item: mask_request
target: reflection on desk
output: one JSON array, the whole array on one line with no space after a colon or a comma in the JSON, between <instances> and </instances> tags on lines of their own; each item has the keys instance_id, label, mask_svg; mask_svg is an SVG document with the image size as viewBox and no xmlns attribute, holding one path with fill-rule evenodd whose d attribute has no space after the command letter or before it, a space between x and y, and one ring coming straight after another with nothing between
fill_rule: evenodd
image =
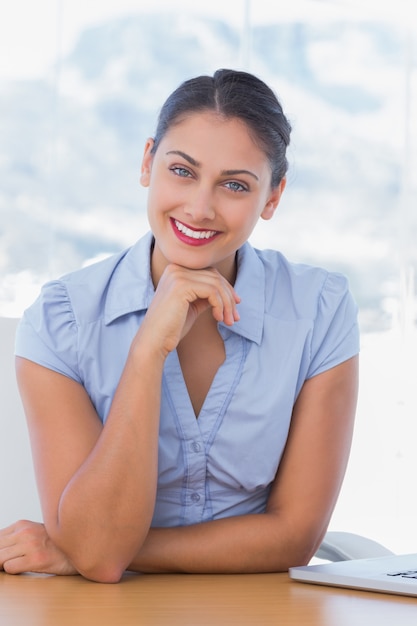
<instances>
[{"instance_id":1,"label":"reflection on desk","mask_svg":"<svg viewBox=\"0 0 417 626\"><path fill-rule=\"evenodd\" d=\"M59 577L31 575L11 576L0 572L0 625L5 626L237 626L296 626L370 626L417 625L417 599L368 592L322 587L291 581L287 574L221 575L148 575L126 574L120 583L111 585L90 582L80 577Z\"/></svg>"}]
</instances>

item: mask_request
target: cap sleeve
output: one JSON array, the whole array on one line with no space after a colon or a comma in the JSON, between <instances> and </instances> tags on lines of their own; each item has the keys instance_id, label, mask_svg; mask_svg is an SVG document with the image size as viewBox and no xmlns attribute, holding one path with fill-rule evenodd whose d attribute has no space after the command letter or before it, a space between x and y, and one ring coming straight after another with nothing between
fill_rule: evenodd
<instances>
[{"instance_id":1,"label":"cap sleeve","mask_svg":"<svg viewBox=\"0 0 417 626\"><path fill-rule=\"evenodd\" d=\"M343 275L336 273L328 273L320 294L311 345L311 359L307 378L314 376L356 355L359 351L359 333L357 315L357 306L349 289L348 282Z\"/></svg>"},{"instance_id":2,"label":"cap sleeve","mask_svg":"<svg viewBox=\"0 0 417 626\"><path fill-rule=\"evenodd\" d=\"M25 358L80 382L78 363L78 328L65 284L60 280L47 283L42 289L38 298L24 313L17 330L15 348L15 355Z\"/></svg>"}]
</instances>

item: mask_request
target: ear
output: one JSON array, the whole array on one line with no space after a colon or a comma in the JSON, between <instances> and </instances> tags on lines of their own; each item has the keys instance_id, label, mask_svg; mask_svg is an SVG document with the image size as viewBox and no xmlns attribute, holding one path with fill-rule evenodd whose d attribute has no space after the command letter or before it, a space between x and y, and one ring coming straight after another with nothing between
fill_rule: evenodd
<instances>
[{"instance_id":1,"label":"ear","mask_svg":"<svg viewBox=\"0 0 417 626\"><path fill-rule=\"evenodd\" d=\"M140 181L141 185L145 187L148 187L150 183L150 176L152 167L153 157L152 149L154 145L154 141L152 138L148 138L145 144L144 153L142 161Z\"/></svg>"},{"instance_id":2,"label":"ear","mask_svg":"<svg viewBox=\"0 0 417 626\"><path fill-rule=\"evenodd\" d=\"M286 185L286 178L284 177L280 182L278 186L273 189L270 194L263 210L261 216L264 220L268 220L272 218L278 205Z\"/></svg>"}]
</instances>

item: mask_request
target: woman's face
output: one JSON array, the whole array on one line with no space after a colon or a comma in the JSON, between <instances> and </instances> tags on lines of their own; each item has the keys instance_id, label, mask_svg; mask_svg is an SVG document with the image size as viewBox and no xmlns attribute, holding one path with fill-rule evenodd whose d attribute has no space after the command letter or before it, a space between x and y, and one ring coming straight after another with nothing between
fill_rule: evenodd
<instances>
[{"instance_id":1,"label":"woman's face","mask_svg":"<svg viewBox=\"0 0 417 626\"><path fill-rule=\"evenodd\" d=\"M153 279L157 283L167 263L175 263L193 269L215 267L229 280L234 280L234 261L236 251L249 237L259 217L271 219L285 185L285 180L275 189L271 189L271 169L266 155L253 141L244 122L236 118L226 119L213 112L191 114L170 128L161 141L155 153L151 153L153 141L147 140L142 166L141 184L149 188L148 201L148 217L155 241L152 263Z\"/></svg>"}]
</instances>

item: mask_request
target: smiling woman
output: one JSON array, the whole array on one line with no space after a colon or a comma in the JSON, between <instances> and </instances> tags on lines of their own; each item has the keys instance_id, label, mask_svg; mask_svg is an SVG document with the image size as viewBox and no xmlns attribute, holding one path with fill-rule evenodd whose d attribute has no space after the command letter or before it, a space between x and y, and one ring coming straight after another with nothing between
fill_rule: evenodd
<instances>
[{"instance_id":1,"label":"smiling woman","mask_svg":"<svg viewBox=\"0 0 417 626\"><path fill-rule=\"evenodd\" d=\"M18 381L27 418L44 523L20 521L0 531L0 565L8 573L31 571L57 574L79 574L100 582L118 582L126 569L142 572L278 572L310 560L323 538L341 486L349 454L356 405L358 337L357 309L344 276L311 266L291 264L279 251L258 251L247 242L258 219L271 219L284 190L290 125L274 92L255 75L235 70L217 70L213 76L201 76L181 83L162 107L155 137L146 141L140 182L148 189L149 232L126 251L46 284L34 304L26 310L18 329L16 347Z\"/></svg>"},{"instance_id":2,"label":"smiling woman","mask_svg":"<svg viewBox=\"0 0 417 626\"><path fill-rule=\"evenodd\" d=\"M261 302L274 319L292 323L274 300L278 287L269 273L274 263L266 252L261 255L264 271L273 284L256 301L254 289L264 276L252 271L252 260L241 252L231 265L233 241L238 242L239 213L246 213L251 245L257 249L278 248L285 258L347 274L358 305L362 337L361 387L351 461L330 526L372 536L396 551L415 551L417 504L408 494L415 492L413 475L416 401L413 374L416 370L416 215L413 208L417 188L415 158L416 31L407 0L390 3L349 1L296 0L284 6L268 0L200 3L184 0L171 15L172 2L160 0L145 5L132 0L75 3L64 0L42 0L36 3L20 1L0 7L0 44L8 47L0 57L0 176L2 180L0 199L0 315L21 317L45 282L116 253L120 262L100 265L110 274L124 264L143 267L147 296L132 290L129 276L123 293L109 291L106 325L116 328L133 310L146 309L170 259L192 264L193 271L203 271L205 289L217 284L215 297L197 299L180 267L169 270L164 289L185 281L193 322L188 333L166 359L161 402L170 404L171 396L185 398L180 411L205 432L177 423L175 433L182 432L183 448L173 447L170 460L158 467L160 486L154 520L163 518L171 502L183 497L184 512L166 523L182 525L193 505L196 512L212 501L184 480L182 459L187 459L190 475L213 477L215 501L226 503L231 483L246 492L256 510L259 494L270 480L259 457L241 456L244 441L229 445L237 429L270 450L252 419L237 421L268 403L270 389L292 376L298 348L289 349L290 331L272 335L266 360L257 360L255 347L239 361L236 342L261 342ZM258 124L255 134L226 116L188 115L149 140L159 105L185 78L212 73L216 67L250 67L281 95L296 138L287 149L290 167L278 156L281 170L273 181L275 157ZM72 335L67 336L58 369L63 375L101 388L102 394L91 395L95 411L107 416L114 390L92 357L79 373ZM215 438L204 416L220 414L204 399L222 396L217 372L228 367L230 357L243 376L249 368L254 379L236 385L230 368L230 394L236 393L241 403ZM0 513L0 527L19 517L39 518L38 507L29 507L34 489L17 474ZM1 414L8 442L1 456L3 482L17 466L11 417ZM97 339L97 349L118 377L123 367L117 337L103 343ZM140 253L134 242L149 230L145 208L147 200L161 238ZM267 207L268 191L259 169L260 162L280 200ZM252 483L243 481L243 465L260 467ZM140 149L145 144L142 180L148 187L139 185ZM155 175L170 192L156 197ZM170 486L172 467L178 467L178 488ZM317 284L307 272L304 285L306 292ZM55 345L43 366L55 366ZM285 356L288 369L278 369L277 354ZM94 344L93 335L84 337L83 351ZM138 319L130 326L130 341L137 329ZM97 435L92 417L90 445ZM93 291L97 295L105 283L104 276ZM86 272L95 286L94 269ZM330 440L322 455L333 449Z\"/></svg>"}]
</instances>

